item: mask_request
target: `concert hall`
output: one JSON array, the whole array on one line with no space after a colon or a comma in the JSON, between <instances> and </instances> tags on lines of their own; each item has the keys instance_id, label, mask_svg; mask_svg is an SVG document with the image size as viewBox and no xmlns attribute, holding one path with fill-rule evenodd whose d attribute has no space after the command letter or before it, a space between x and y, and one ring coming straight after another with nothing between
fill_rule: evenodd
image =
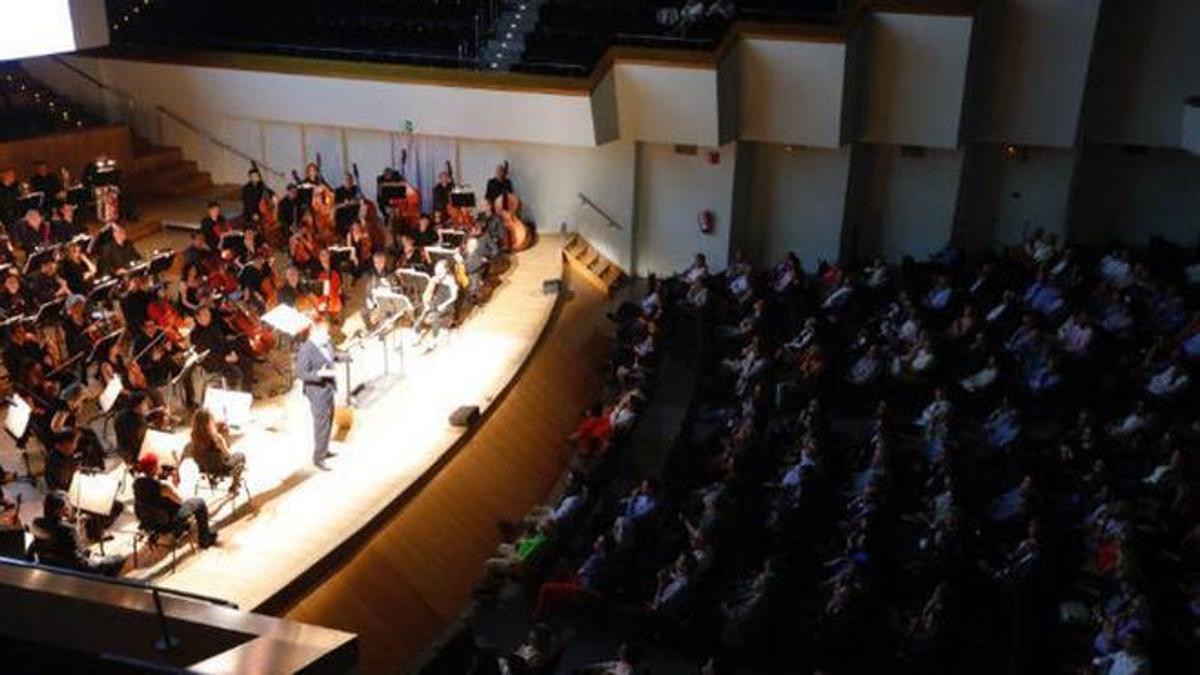
<instances>
[{"instance_id":1,"label":"concert hall","mask_svg":"<svg viewBox=\"0 0 1200 675\"><path fill-rule=\"evenodd\" d=\"M1200 672L1200 168L1200 0L0 0L0 608L0 674L622 675L1188 675Z\"/></svg>"}]
</instances>

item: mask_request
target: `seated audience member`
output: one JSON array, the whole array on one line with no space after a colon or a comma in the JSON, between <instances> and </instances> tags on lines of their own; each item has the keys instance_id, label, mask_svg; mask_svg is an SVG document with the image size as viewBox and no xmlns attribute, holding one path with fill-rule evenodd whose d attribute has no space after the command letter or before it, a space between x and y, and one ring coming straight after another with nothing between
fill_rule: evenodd
<instances>
[{"instance_id":1,"label":"seated audience member","mask_svg":"<svg viewBox=\"0 0 1200 675\"><path fill-rule=\"evenodd\" d=\"M593 598L602 594L611 557L611 546L609 538L602 534L595 539L589 554L570 577L561 580L544 582L539 588L532 614L533 620L539 621L564 607L582 602L586 598Z\"/></svg>"},{"instance_id":2,"label":"seated audience member","mask_svg":"<svg viewBox=\"0 0 1200 675\"><path fill-rule=\"evenodd\" d=\"M617 659L610 661L605 661L586 665L576 671L580 675L637 675L642 672L640 666L642 658L640 649L634 645L627 643L622 643L617 649Z\"/></svg>"},{"instance_id":3,"label":"seated audience member","mask_svg":"<svg viewBox=\"0 0 1200 675\"><path fill-rule=\"evenodd\" d=\"M154 453L146 453L138 461L138 476L134 482L135 507L140 519L147 513L158 522L172 523L176 526L189 527L194 523L198 536L198 543L201 548L209 548L217 542L217 534L210 530L208 509L204 500L197 498L183 499L170 484L160 479L160 466L158 458Z\"/></svg>"},{"instance_id":4,"label":"seated audience member","mask_svg":"<svg viewBox=\"0 0 1200 675\"><path fill-rule=\"evenodd\" d=\"M488 582L497 583L505 578L521 574L543 553L550 543L551 527L549 523L542 523L528 530L511 543L503 542L497 547L496 554L484 562Z\"/></svg>"}]
</instances>

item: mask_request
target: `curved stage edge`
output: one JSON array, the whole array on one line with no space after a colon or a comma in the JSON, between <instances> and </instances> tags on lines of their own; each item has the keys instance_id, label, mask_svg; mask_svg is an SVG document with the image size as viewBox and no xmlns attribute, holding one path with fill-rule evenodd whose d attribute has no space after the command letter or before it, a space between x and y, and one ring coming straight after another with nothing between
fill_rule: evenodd
<instances>
[{"instance_id":1,"label":"curved stage edge","mask_svg":"<svg viewBox=\"0 0 1200 675\"><path fill-rule=\"evenodd\" d=\"M165 568L165 561L129 575L171 588L227 599L247 611L278 612L356 548L378 524L404 506L486 420L489 411L516 381L551 321L559 296L543 292L543 280L563 278L562 236L542 236L535 246L512 257L512 265L488 303L475 311L429 355L419 355L406 346L401 373L376 380L368 400L356 407L353 428L344 440L333 444L332 472L316 471L309 463L311 429L305 405L296 388L284 398L255 406L255 419L270 420L238 441L233 448L247 454L247 479L254 494L253 506L243 499L215 512L221 538L219 546L180 557L174 573ZM460 405L479 405L482 417L472 428L455 428L448 423L449 414Z\"/></svg>"}]
</instances>

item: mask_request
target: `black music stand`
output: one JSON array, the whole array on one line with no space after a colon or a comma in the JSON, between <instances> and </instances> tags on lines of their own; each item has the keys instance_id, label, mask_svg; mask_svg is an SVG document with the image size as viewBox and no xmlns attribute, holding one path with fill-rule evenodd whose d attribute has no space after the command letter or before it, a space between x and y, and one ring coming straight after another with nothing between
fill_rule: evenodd
<instances>
[{"instance_id":1,"label":"black music stand","mask_svg":"<svg viewBox=\"0 0 1200 675\"><path fill-rule=\"evenodd\" d=\"M296 202L300 207L303 213L310 209L316 186L310 182L303 182L297 185L297 198Z\"/></svg>"},{"instance_id":2,"label":"black music stand","mask_svg":"<svg viewBox=\"0 0 1200 675\"><path fill-rule=\"evenodd\" d=\"M334 223L339 232L345 232L358 217L359 210L361 206L361 202L357 200L350 200L336 205L334 211Z\"/></svg>"},{"instance_id":3,"label":"black music stand","mask_svg":"<svg viewBox=\"0 0 1200 675\"><path fill-rule=\"evenodd\" d=\"M104 277L96 282L88 293L85 304L89 306L95 303L102 303L110 299L112 295L119 287L119 279L112 277Z\"/></svg>"},{"instance_id":4,"label":"black music stand","mask_svg":"<svg viewBox=\"0 0 1200 675\"><path fill-rule=\"evenodd\" d=\"M16 203L17 213L22 216L31 210L42 211L45 205L45 195L41 192L31 192L19 198Z\"/></svg>"},{"instance_id":5,"label":"black music stand","mask_svg":"<svg viewBox=\"0 0 1200 675\"><path fill-rule=\"evenodd\" d=\"M239 258L247 252L247 248L245 242L245 232L238 230L232 230L222 234L217 249L221 251L230 250Z\"/></svg>"},{"instance_id":6,"label":"black music stand","mask_svg":"<svg viewBox=\"0 0 1200 675\"><path fill-rule=\"evenodd\" d=\"M170 269L174 263L176 252L172 249L163 249L153 253L149 261L148 273L152 275L160 274Z\"/></svg>"},{"instance_id":7,"label":"black music stand","mask_svg":"<svg viewBox=\"0 0 1200 675\"><path fill-rule=\"evenodd\" d=\"M75 205L78 209L85 206L91 201L91 191L85 186L81 184L72 186L67 189L66 201Z\"/></svg>"},{"instance_id":8,"label":"black music stand","mask_svg":"<svg viewBox=\"0 0 1200 675\"><path fill-rule=\"evenodd\" d=\"M111 348L121 337L125 329L121 328L114 331L100 338L92 348L87 360L88 363L94 362L108 352Z\"/></svg>"},{"instance_id":9,"label":"black music stand","mask_svg":"<svg viewBox=\"0 0 1200 675\"><path fill-rule=\"evenodd\" d=\"M32 270L36 270L45 262L49 260L54 260L59 249L58 245L50 245L48 246L40 247L27 257L22 274L26 275L30 274Z\"/></svg>"},{"instance_id":10,"label":"black music stand","mask_svg":"<svg viewBox=\"0 0 1200 675\"><path fill-rule=\"evenodd\" d=\"M56 321L61 319L66 300L65 296L46 302L40 306L34 318L34 323L38 325L44 325L52 321Z\"/></svg>"},{"instance_id":11,"label":"black music stand","mask_svg":"<svg viewBox=\"0 0 1200 675\"><path fill-rule=\"evenodd\" d=\"M438 229L439 243L443 248L452 249L456 249L460 248L468 236L466 232L456 229Z\"/></svg>"},{"instance_id":12,"label":"black music stand","mask_svg":"<svg viewBox=\"0 0 1200 675\"><path fill-rule=\"evenodd\" d=\"M329 249L331 261L331 268L338 269L344 265L350 265L352 259L353 249L348 246L331 246Z\"/></svg>"},{"instance_id":13,"label":"black music stand","mask_svg":"<svg viewBox=\"0 0 1200 675\"><path fill-rule=\"evenodd\" d=\"M97 170L92 177L92 187L96 187L119 186L121 171L115 167L114 163L110 161L107 165L98 166Z\"/></svg>"},{"instance_id":14,"label":"black music stand","mask_svg":"<svg viewBox=\"0 0 1200 675\"><path fill-rule=\"evenodd\" d=\"M62 243L65 246L75 244L79 245L81 250L88 251L91 247L93 237L89 234L85 233L80 233Z\"/></svg>"},{"instance_id":15,"label":"black music stand","mask_svg":"<svg viewBox=\"0 0 1200 675\"><path fill-rule=\"evenodd\" d=\"M474 190L454 189L450 195L450 204L455 207L460 208L474 208L476 205L476 196Z\"/></svg>"}]
</instances>

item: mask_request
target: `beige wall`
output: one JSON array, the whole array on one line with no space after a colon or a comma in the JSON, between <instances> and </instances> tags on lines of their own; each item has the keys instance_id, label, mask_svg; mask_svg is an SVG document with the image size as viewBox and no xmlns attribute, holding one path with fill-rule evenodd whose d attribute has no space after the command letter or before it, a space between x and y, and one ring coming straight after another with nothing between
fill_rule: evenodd
<instances>
[{"instance_id":1,"label":"beige wall","mask_svg":"<svg viewBox=\"0 0 1200 675\"><path fill-rule=\"evenodd\" d=\"M747 39L740 42L737 48L738 74L741 90L739 114L739 137L746 140L835 148L841 144L842 97L846 59L846 44L839 42L805 42L790 40Z\"/></svg>"}]
</instances>

